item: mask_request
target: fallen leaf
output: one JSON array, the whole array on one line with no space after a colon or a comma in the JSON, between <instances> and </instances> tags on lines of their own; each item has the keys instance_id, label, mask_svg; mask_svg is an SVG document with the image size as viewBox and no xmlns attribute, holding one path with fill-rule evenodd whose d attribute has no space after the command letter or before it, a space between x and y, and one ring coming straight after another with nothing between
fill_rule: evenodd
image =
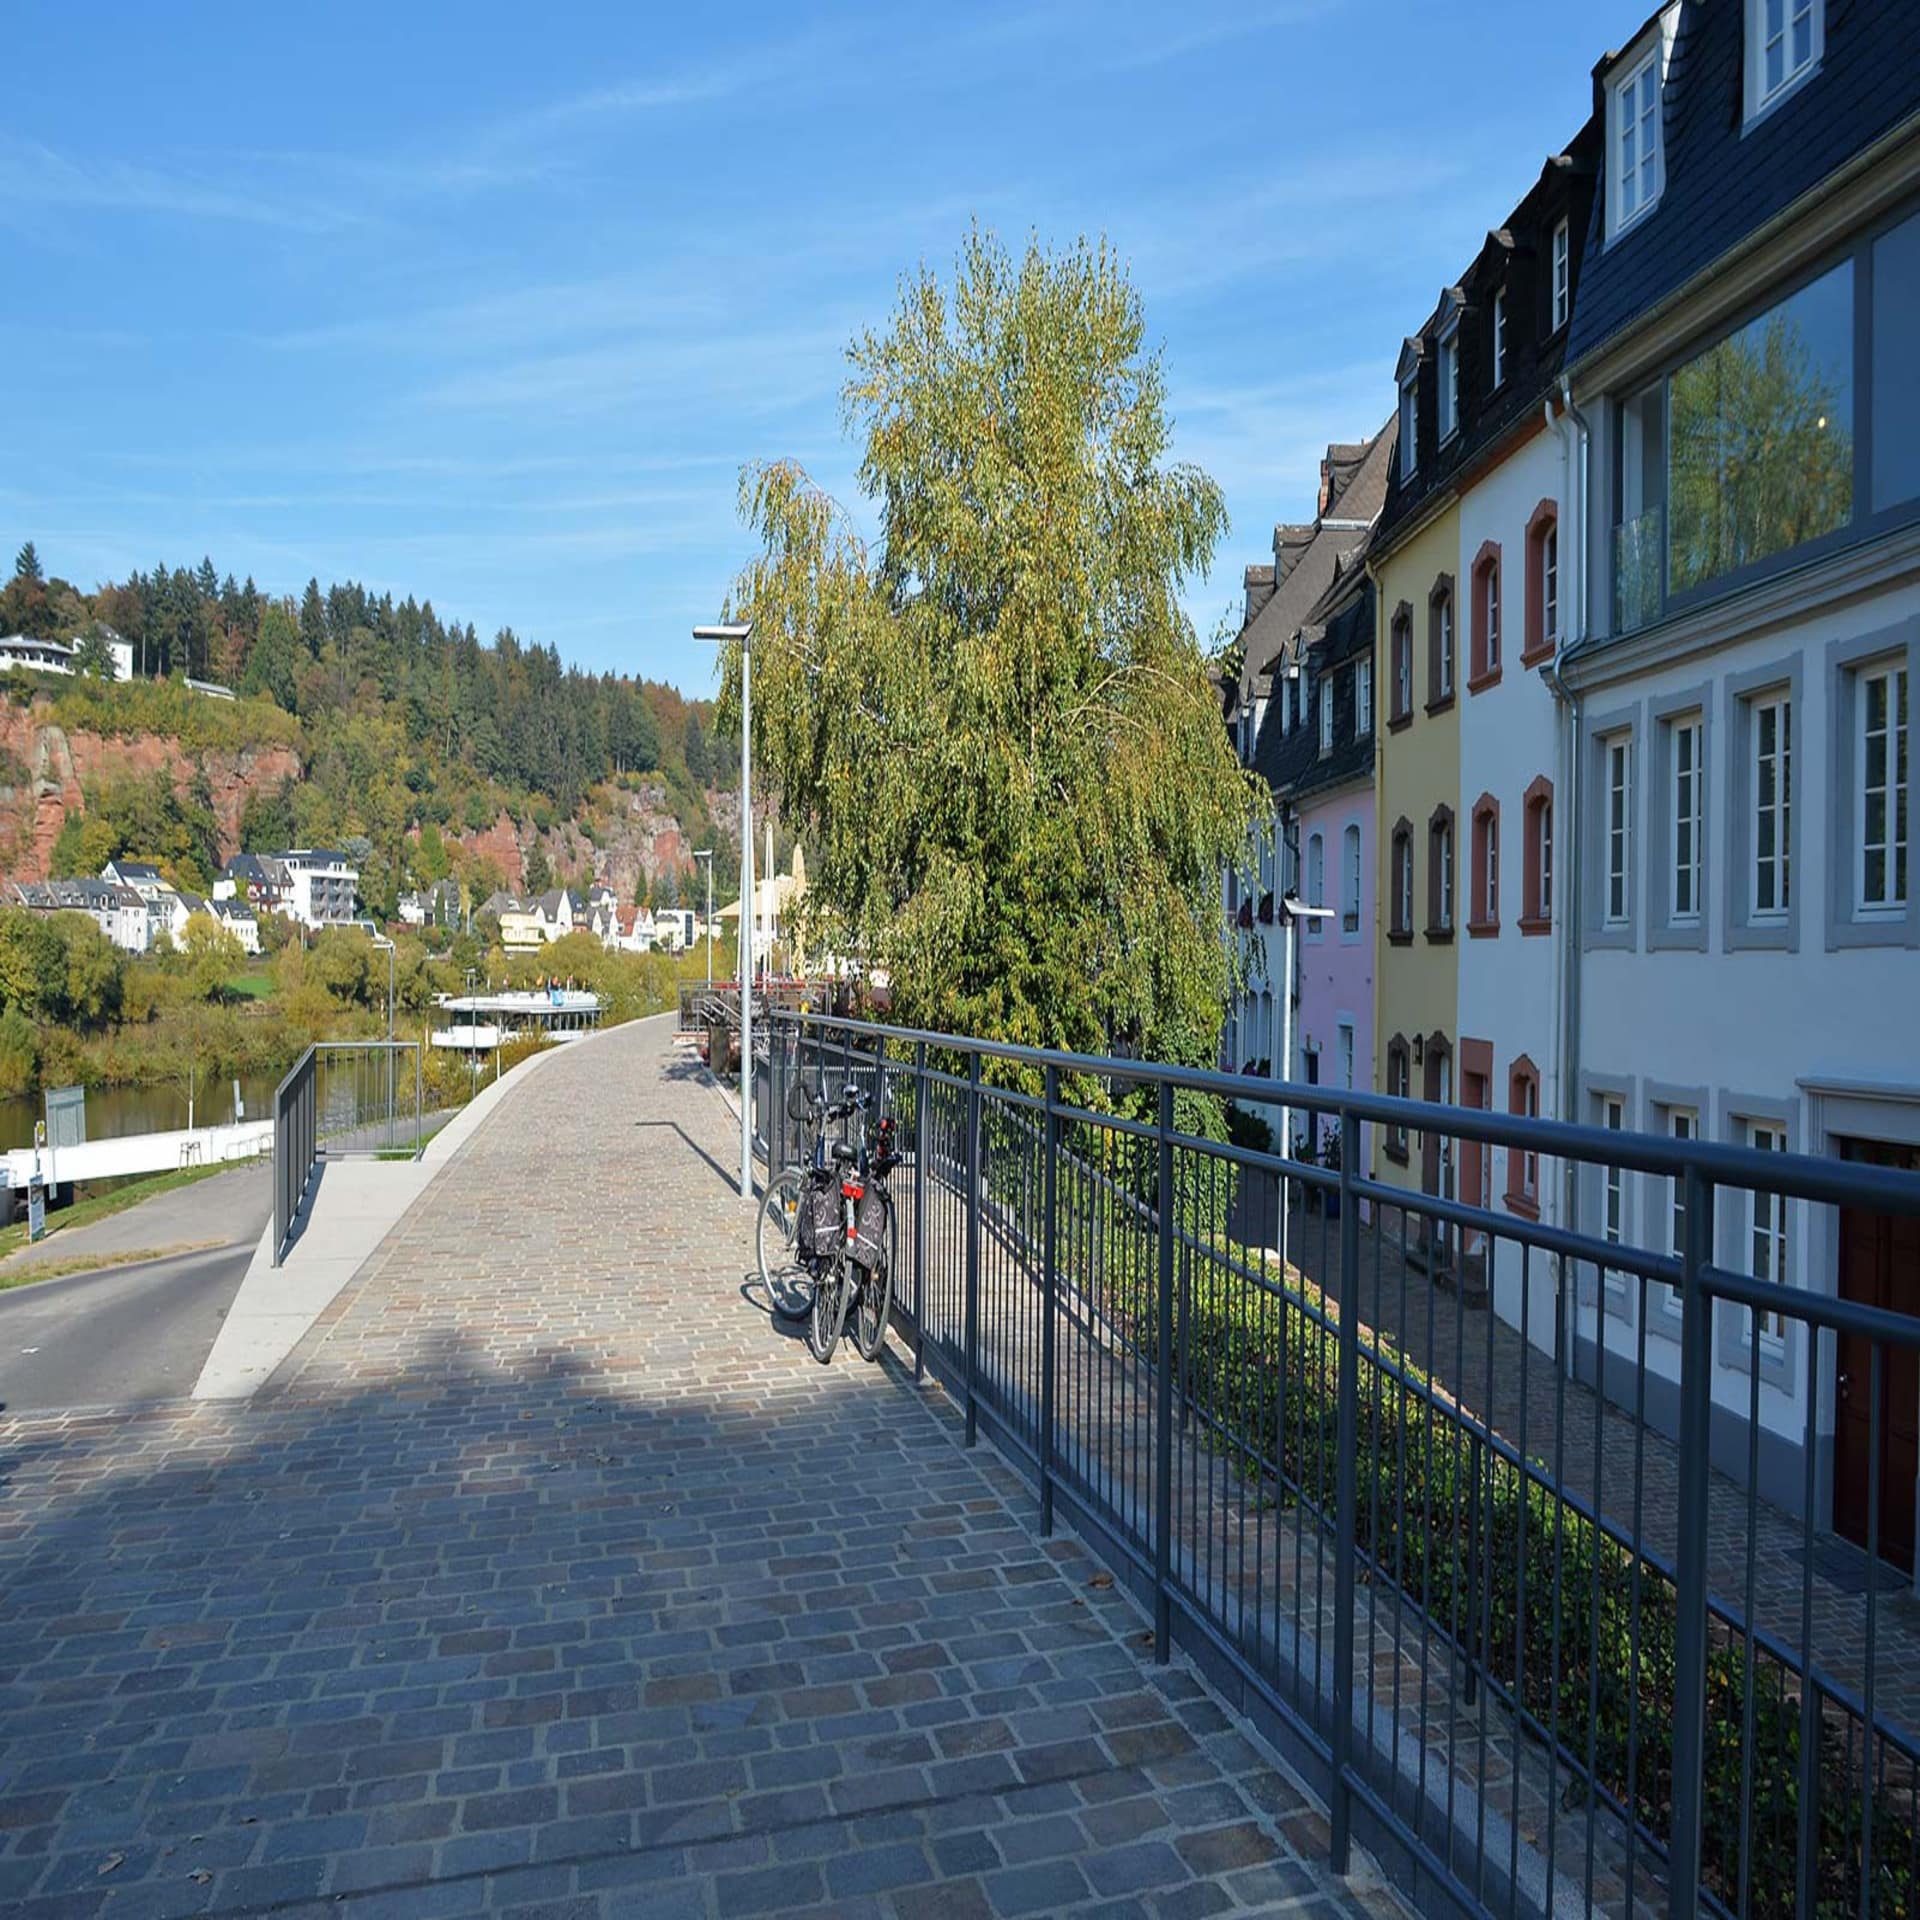
<instances>
[{"instance_id":1,"label":"fallen leaf","mask_svg":"<svg viewBox=\"0 0 1920 1920\"><path fill-rule=\"evenodd\" d=\"M97 1877L110 1874L124 1864L125 1856L122 1852L110 1853L96 1870Z\"/></svg>"},{"instance_id":2,"label":"fallen leaf","mask_svg":"<svg viewBox=\"0 0 1920 1920\"><path fill-rule=\"evenodd\" d=\"M1114 1585L1112 1573L1102 1572L1094 1575L1088 1584L1091 1588L1099 1590L1109 1589Z\"/></svg>"},{"instance_id":3,"label":"fallen leaf","mask_svg":"<svg viewBox=\"0 0 1920 1920\"><path fill-rule=\"evenodd\" d=\"M211 1870L203 1868L197 1868L189 1872L188 1878L198 1884L204 1885L210 1882L213 1877Z\"/></svg>"}]
</instances>

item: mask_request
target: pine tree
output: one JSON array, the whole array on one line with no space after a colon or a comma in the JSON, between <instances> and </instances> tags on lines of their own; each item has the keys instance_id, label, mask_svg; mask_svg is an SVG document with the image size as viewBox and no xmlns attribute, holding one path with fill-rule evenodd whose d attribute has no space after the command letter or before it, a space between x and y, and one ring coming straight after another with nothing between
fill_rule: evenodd
<instances>
[{"instance_id":1,"label":"pine tree","mask_svg":"<svg viewBox=\"0 0 1920 1920\"><path fill-rule=\"evenodd\" d=\"M16 557L14 573L16 579L32 586L44 585L44 577L34 544L30 539L22 546Z\"/></svg>"}]
</instances>

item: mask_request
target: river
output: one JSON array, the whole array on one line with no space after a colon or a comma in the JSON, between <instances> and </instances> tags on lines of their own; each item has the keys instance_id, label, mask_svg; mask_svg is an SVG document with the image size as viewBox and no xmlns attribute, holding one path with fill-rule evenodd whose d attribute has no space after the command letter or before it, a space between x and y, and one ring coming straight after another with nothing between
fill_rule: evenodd
<instances>
[{"instance_id":1,"label":"river","mask_svg":"<svg viewBox=\"0 0 1920 1920\"><path fill-rule=\"evenodd\" d=\"M176 1083L89 1089L86 1100L86 1135L91 1140L186 1127L188 1115L185 1089ZM44 1097L0 1099L0 1150L33 1145L33 1124L44 1117ZM194 1122L201 1127L235 1120L233 1080L201 1080L195 1089ZM269 1118L278 1076L242 1075L239 1084L247 1119Z\"/></svg>"}]
</instances>

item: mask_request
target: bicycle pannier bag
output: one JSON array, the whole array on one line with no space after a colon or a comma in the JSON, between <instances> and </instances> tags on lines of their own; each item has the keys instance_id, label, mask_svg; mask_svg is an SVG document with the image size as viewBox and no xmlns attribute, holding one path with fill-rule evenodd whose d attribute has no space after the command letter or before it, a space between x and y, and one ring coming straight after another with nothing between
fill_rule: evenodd
<instances>
[{"instance_id":1,"label":"bicycle pannier bag","mask_svg":"<svg viewBox=\"0 0 1920 1920\"><path fill-rule=\"evenodd\" d=\"M801 1195L796 1226L796 1251L806 1258L829 1254L841 1229L841 1200L837 1181L823 1174L813 1174L806 1182Z\"/></svg>"},{"instance_id":2,"label":"bicycle pannier bag","mask_svg":"<svg viewBox=\"0 0 1920 1920\"><path fill-rule=\"evenodd\" d=\"M849 1250L850 1258L865 1271L873 1271L883 1264L887 1251L887 1207L875 1188L870 1187L859 1203L856 1218L856 1236Z\"/></svg>"}]
</instances>

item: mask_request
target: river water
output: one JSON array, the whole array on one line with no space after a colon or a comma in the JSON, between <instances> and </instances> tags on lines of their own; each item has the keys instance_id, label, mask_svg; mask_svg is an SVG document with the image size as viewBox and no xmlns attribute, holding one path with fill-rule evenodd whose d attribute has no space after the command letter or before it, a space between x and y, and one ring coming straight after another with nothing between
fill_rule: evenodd
<instances>
[{"instance_id":1,"label":"river water","mask_svg":"<svg viewBox=\"0 0 1920 1920\"><path fill-rule=\"evenodd\" d=\"M189 1120L185 1086L165 1083L145 1086L118 1086L88 1090L86 1101L86 1136L91 1141L139 1133L184 1128ZM33 1124L44 1117L44 1099L39 1097L0 1100L0 1150L33 1145ZM196 1126L222 1124L236 1119L234 1082L230 1079L210 1081L203 1078L196 1084L193 1117ZM278 1076L242 1075L238 1084L247 1119L269 1118Z\"/></svg>"}]
</instances>

